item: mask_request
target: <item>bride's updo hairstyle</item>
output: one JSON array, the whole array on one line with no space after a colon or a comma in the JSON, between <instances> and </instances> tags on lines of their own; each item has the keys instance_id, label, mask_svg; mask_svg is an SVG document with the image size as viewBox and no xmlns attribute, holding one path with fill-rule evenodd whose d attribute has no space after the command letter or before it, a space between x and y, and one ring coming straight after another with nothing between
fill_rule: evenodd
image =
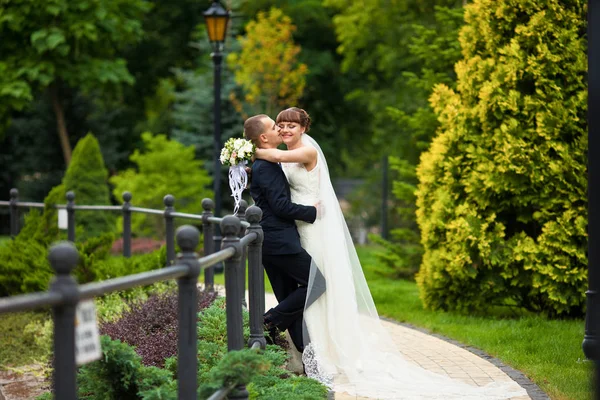
<instances>
[{"instance_id":1,"label":"bride's updo hairstyle","mask_svg":"<svg viewBox=\"0 0 600 400\"><path fill-rule=\"evenodd\" d=\"M296 107L292 107L282 111L277 115L276 122L277 124L285 122L292 122L297 123L301 126L305 128L305 133L309 131L310 127L311 121L309 114L304 110Z\"/></svg>"}]
</instances>

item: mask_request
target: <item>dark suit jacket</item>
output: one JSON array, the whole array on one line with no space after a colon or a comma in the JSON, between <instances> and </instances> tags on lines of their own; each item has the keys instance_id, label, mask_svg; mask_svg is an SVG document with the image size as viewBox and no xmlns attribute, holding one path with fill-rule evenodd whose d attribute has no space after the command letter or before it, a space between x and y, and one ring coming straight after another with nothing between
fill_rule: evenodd
<instances>
[{"instance_id":1,"label":"dark suit jacket","mask_svg":"<svg viewBox=\"0 0 600 400\"><path fill-rule=\"evenodd\" d=\"M299 236L294 220L299 220L312 223L316 220L316 207L300 205L291 202L290 189L286 178L280 165L259 159L252 164L252 179L250 189L250 193L256 204L264 212L260 223L264 232L263 254L279 255L284 254L296 254L302 252Z\"/></svg>"}]
</instances>

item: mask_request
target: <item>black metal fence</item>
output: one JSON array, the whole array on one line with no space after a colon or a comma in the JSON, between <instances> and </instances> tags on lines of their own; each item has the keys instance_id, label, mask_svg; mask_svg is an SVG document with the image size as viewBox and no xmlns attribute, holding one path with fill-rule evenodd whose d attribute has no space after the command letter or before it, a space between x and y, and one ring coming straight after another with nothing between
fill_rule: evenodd
<instances>
[{"instance_id":1,"label":"black metal fence","mask_svg":"<svg viewBox=\"0 0 600 400\"><path fill-rule=\"evenodd\" d=\"M164 196L165 211L131 207L131 194L127 192L123 195L124 203L122 207L116 206L74 205L74 193L68 192L66 205L56 205L56 208L66 208L68 215L68 241L60 242L52 246L49 253L49 260L56 274L48 291L5 298L0 298L0 313L25 311L51 306L54 324L54 336L53 381L56 399L67 400L77 399L75 343L75 313L78 302L112 292L147 285L176 278L178 287L178 320L179 328L178 351L178 399L196 399L198 362L197 357L197 327L196 323L197 285L201 270L205 271L205 290L214 290L213 265L224 262L225 278L228 351L244 349L242 308L245 297L245 275L247 258L249 287L250 338L247 346L256 349L264 349L266 345L263 328L263 316L265 307L264 286L264 274L261 259L263 235L259 222L263 212L256 206L249 207L244 203L240 210L240 218L233 216L217 218L212 215L213 201L207 198L202 201L204 212L200 215L175 212L173 195ZM75 239L75 210L118 211L123 212L123 256L131 256L131 212L165 215L167 258L165 268L88 284L78 285L71 273L78 261L78 252L72 243ZM44 203L18 202L18 191L12 189L10 201L0 201L0 206L9 206L11 213L11 235L19 233L19 208L28 207L44 208ZM204 256L200 259L195 252L201 235L195 226L183 225L174 232L174 217L201 220L204 237ZM248 399L248 393L243 385L223 388L215 393L209 399ZM215 252L214 226L219 223L223 237L221 249ZM181 250L181 254L175 255L175 239Z\"/></svg>"},{"instance_id":2,"label":"black metal fence","mask_svg":"<svg viewBox=\"0 0 600 400\"><path fill-rule=\"evenodd\" d=\"M202 204L203 211L202 215L175 212L175 198L169 193L162 199L166 209L160 210L131 206L132 194L125 191L122 196L124 202L122 206L101 205L78 205L74 202L76 197L74 191L70 191L66 193L66 203L53 205L57 209L67 211L67 237L69 241L75 242L75 219L76 211L98 211L121 212L123 218L122 235L123 244L122 253L126 258L131 256L132 222L131 221L132 213L137 213L163 216L165 226L166 264L171 265L175 259L175 218L201 221L203 229L205 254L210 254L221 248L222 236L216 233L213 224L220 223L221 218L216 218L213 213L214 203L211 199L203 199ZM10 211L10 236L15 237L20 231L20 208L44 208L46 204L38 202L20 202L18 198L18 190L14 188L10 190L10 201L0 201L0 206L8 207ZM205 269L205 284L209 287L214 286L214 267ZM238 215L242 221L242 230L248 227L244 214L248 204L242 199Z\"/></svg>"}]
</instances>

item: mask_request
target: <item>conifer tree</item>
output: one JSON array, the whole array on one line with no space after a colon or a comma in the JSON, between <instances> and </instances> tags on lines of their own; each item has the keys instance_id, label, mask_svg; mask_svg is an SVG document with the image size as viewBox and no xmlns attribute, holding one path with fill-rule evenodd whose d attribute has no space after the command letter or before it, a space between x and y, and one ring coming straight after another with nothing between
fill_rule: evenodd
<instances>
[{"instance_id":1,"label":"conifer tree","mask_svg":"<svg viewBox=\"0 0 600 400\"><path fill-rule=\"evenodd\" d=\"M578 314L583 311L587 273L586 244L587 205L586 200L586 153L587 149L586 104L586 3L582 0L548 0L543 2L531 0L476 0L466 7L465 24L460 35L463 58L456 66L458 88L454 90L439 84L430 99L441 126L428 152L424 153L418 168L417 214L425 253L417 279L425 305L432 308L468 310L494 304L514 304L553 315Z\"/></svg>"},{"instance_id":2,"label":"conifer tree","mask_svg":"<svg viewBox=\"0 0 600 400\"><path fill-rule=\"evenodd\" d=\"M26 215L25 224L18 236L0 251L0 296L10 295L45 290L54 273L48 261L48 247L65 235L58 230L56 204L65 204L67 191L72 190L76 195L76 204L89 205L109 205L109 192L107 182L107 173L97 139L90 133L77 143L72 155L72 160L60 185L55 186L45 198L45 206L42 216L35 209ZM78 245L90 238L115 231L115 215L108 211L76 211L76 238ZM80 266L75 272L80 283L92 280L81 275L84 270L82 266L99 256L103 250L106 254L114 238L113 235L108 234L80 247Z\"/></svg>"},{"instance_id":3,"label":"conifer tree","mask_svg":"<svg viewBox=\"0 0 600 400\"><path fill-rule=\"evenodd\" d=\"M44 224L38 230L40 236L55 237L57 219L54 204L66 204L66 193L72 190L75 194L75 203L82 205L110 205L110 194L108 184L108 172L106 168L98 141L92 133L88 133L85 137L79 140L73 152L71 162L60 185L56 186L45 199ZM109 211L78 211L75 218L78 231L77 240L84 239L115 230L116 216Z\"/></svg>"}]
</instances>

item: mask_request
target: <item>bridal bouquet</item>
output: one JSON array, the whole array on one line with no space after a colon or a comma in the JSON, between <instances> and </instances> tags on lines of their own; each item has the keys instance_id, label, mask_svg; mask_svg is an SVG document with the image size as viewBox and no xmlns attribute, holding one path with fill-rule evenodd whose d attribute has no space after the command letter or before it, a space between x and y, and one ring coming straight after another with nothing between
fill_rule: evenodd
<instances>
[{"instance_id":1,"label":"bridal bouquet","mask_svg":"<svg viewBox=\"0 0 600 400\"><path fill-rule=\"evenodd\" d=\"M235 202L234 215L237 214L243 191L247 185L248 181L248 177L246 172L245 167L256 151L256 147L251 141L240 138L230 138L225 144L221 151L220 158L221 163L229 166L229 183Z\"/></svg>"}]
</instances>

